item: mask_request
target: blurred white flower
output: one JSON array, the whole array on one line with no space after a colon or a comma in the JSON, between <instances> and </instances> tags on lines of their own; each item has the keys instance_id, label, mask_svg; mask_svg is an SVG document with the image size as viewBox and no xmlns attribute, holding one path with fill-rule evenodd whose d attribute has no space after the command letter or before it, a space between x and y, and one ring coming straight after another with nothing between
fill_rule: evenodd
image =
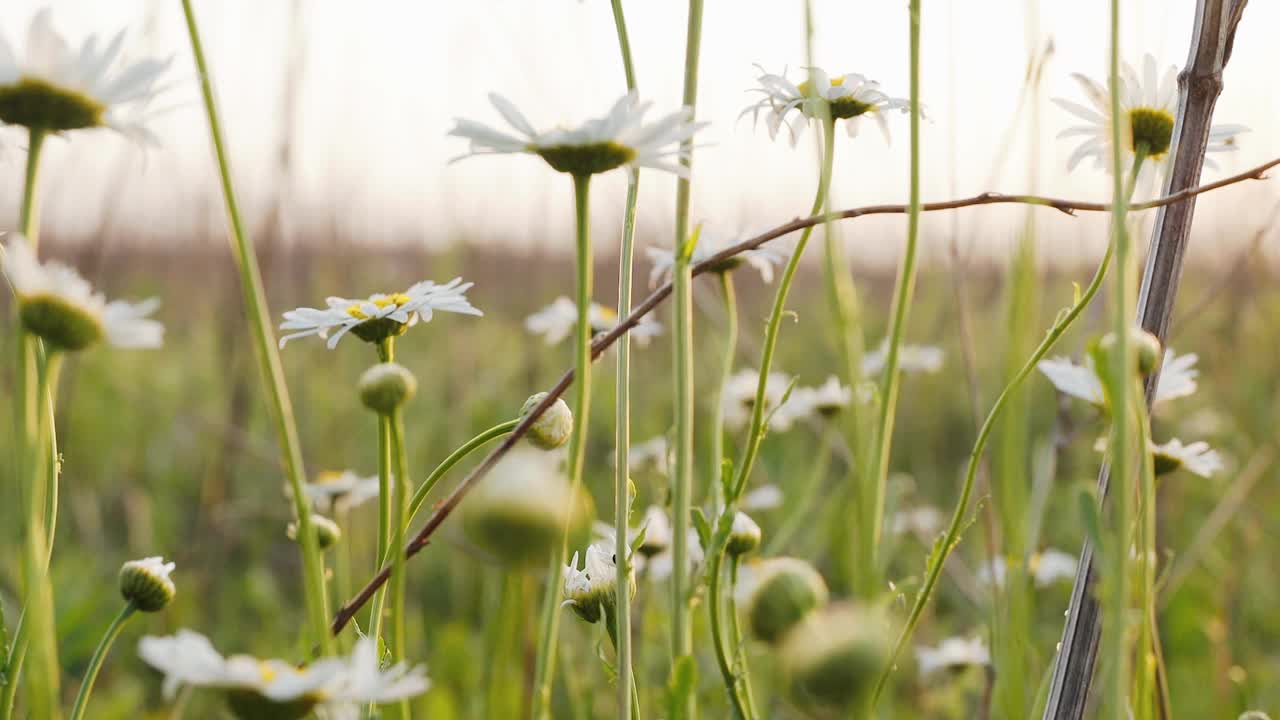
<instances>
[{"instance_id":1,"label":"blurred white flower","mask_svg":"<svg viewBox=\"0 0 1280 720\"><path fill-rule=\"evenodd\" d=\"M107 302L75 269L56 261L41 263L26 237L18 233L11 233L0 257L0 266L17 296L22 323L31 331L62 350L77 351L103 340L117 348L156 348L162 345L164 328L160 323L147 317L159 307L159 300L154 298L137 303L122 301Z\"/></svg>"},{"instance_id":2,"label":"blurred white flower","mask_svg":"<svg viewBox=\"0 0 1280 720\"><path fill-rule=\"evenodd\" d=\"M671 546L651 557L647 566L647 575L655 581L662 581L671 576L674 565ZM694 529L690 528L687 535L688 557L691 572L704 562L704 551L697 533Z\"/></svg>"},{"instance_id":3,"label":"blurred white flower","mask_svg":"<svg viewBox=\"0 0 1280 720\"><path fill-rule=\"evenodd\" d=\"M710 271L716 273L730 272L745 263L757 271L764 283L771 283L774 276L774 266L784 261L784 255L775 249L765 246L761 246L738 254L713 266ZM724 249L740 242L744 238L724 236L704 229L700 232L698 241L690 260L690 265L701 263ZM674 264L674 251L669 248L647 247L645 251L652 264L649 280L650 287L655 287L662 282L670 280Z\"/></svg>"},{"instance_id":4,"label":"blurred white flower","mask_svg":"<svg viewBox=\"0 0 1280 720\"><path fill-rule=\"evenodd\" d=\"M357 507L379 495L379 476L362 477L350 470L345 470L340 472L331 471L319 473L314 481L305 485L305 493L317 510L327 513L333 511L343 512Z\"/></svg>"},{"instance_id":5,"label":"blurred white flower","mask_svg":"<svg viewBox=\"0 0 1280 720\"><path fill-rule=\"evenodd\" d=\"M782 506L784 499L784 494L778 486L773 484L765 484L746 493L740 500L740 506L743 510L754 511L771 510Z\"/></svg>"},{"instance_id":6,"label":"blurred white flower","mask_svg":"<svg viewBox=\"0 0 1280 720\"><path fill-rule=\"evenodd\" d=\"M42 128L54 132L100 127L109 128L140 144L155 145L159 142L145 125L150 104L158 93L157 82L169 67L171 59L142 59L128 62L123 53L124 29L105 43L97 35L89 35L76 50L52 27L51 9L45 8L35 14L28 28L25 46L21 55L0 33L0 120L8 124Z\"/></svg>"},{"instance_id":7,"label":"blurred white flower","mask_svg":"<svg viewBox=\"0 0 1280 720\"><path fill-rule=\"evenodd\" d=\"M750 421L760 376L757 370L744 369L734 374L725 385L721 399L725 426L731 430L737 430L747 426ZM785 393L791 382L790 376L779 372L771 372L766 379L764 402L766 416L779 406ZM797 416L790 412L780 411L773 415L770 425L771 429L784 432L791 427Z\"/></svg>"},{"instance_id":8,"label":"blurred white flower","mask_svg":"<svg viewBox=\"0 0 1280 720\"><path fill-rule=\"evenodd\" d=\"M449 135L470 140L470 152L459 159L475 155L527 153L540 156L557 171L586 176L625 166L654 168L687 177L687 169L670 160L679 153L679 143L689 139L707 124L692 122L692 111L686 108L668 115L652 123L644 123L644 116L652 104L640 102L637 94L633 91L619 98L606 116L587 121L576 128L558 128L540 133L511 102L501 95L489 93L489 100L502 117L518 134L512 135L475 121L459 118Z\"/></svg>"},{"instance_id":9,"label":"blurred white flower","mask_svg":"<svg viewBox=\"0 0 1280 720\"><path fill-rule=\"evenodd\" d=\"M984 639L978 636L968 639L960 637L951 637L942 641L936 648L925 646L917 646L915 650L920 676L925 677L939 670L950 669L973 665L984 666L991 663L990 654Z\"/></svg>"},{"instance_id":10,"label":"blurred white flower","mask_svg":"<svg viewBox=\"0 0 1280 720\"><path fill-rule=\"evenodd\" d=\"M890 97L880 90L880 84L856 73L832 77L820 68L809 68L809 79L796 85L787 79L785 68L782 74L770 74L757 65L762 74L757 79L759 86L750 90L762 94L762 98L744 110L742 115L751 114L755 123L763 110L771 139L776 139L779 129L785 125L790 133L794 146L810 120L820 120L829 115L833 121L842 120L850 137L855 137L862 123L869 118L874 118L888 143L889 130L885 112L894 109L906 112L909 108L909 100ZM794 121L788 120L788 114L797 110L799 117Z\"/></svg>"},{"instance_id":11,"label":"blurred white flower","mask_svg":"<svg viewBox=\"0 0 1280 720\"><path fill-rule=\"evenodd\" d=\"M1050 547L1042 552L1033 554L1029 560L1029 572L1037 587L1045 587L1060 581L1074 579L1077 567L1077 557ZM979 581L985 584L995 582L998 587L1004 587L1007 570L1004 556L999 556L980 569L977 576Z\"/></svg>"},{"instance_id":12,"label":"blurred white flower","mask_svg":"<svg viewBox=\"0 0 1280 720\"><path fill-rule=\"evenodd\" d=\"M912 372L935 373L941 369L944 359L944 353L941 348L934 346L903 344L899 350L899 369L903 372ZM864 353L862 363L863 375L869 377L881 373L884 369L888 353L888 338L886 337L875 350Z\"/></svg>"},{"instance_id":13,"label":"blurred white flower","mask_svg":"<svg viewBox=\"0 0 1280 720\"><path fill-rule=\"evenodd\" d=\"M927 505L917 507L896 512L893 517L891 529L894 534L901 534L910 532L924 539L929 539L941 529L943 518L942 514L937 508Z\"/></svg>"},{"instance_id":14,"label":"blurred white flower","mask_svg":"<svg viewBox=\"0 0 1280 720\"><path fill-rule=\"evenodd\" d=\"M1177 68L1170 64L1160 78L1155 58L1149 54L1144 56L1141 75L1126 62L1121 70L1120 109L1124 116L1125 163L1131 164L1138 143L1146 144L1151 162L1145 164L1142 174L1147 175L1166 159L1172 135L1177 102ZM1079 73L1071 75L1079 83L1092 108L1061 98L1054 98L1055 104L1087 123L1068 128L1059 134L1059 138L1082 136L1086 139L1077 147L1068 160L1068 171L1073 170L1083 159L1092 158L1099 169L1111 170L1111 105L1109 88ZM1249 130L1241 125L1214 125L1210 130L1206 153L1233 151L1237 148L1237 136ZM1205 159L1207 166L1216 167L1210 158Z\"/></svg>"},{"instance_id":15,"label":"blurred white flower","mask_svg":"<svg viewBox=\"0 0 1280 720\"><path fill-rule=\"evenodd\" d=\"M326 309L301 307L284 313L280 330L293 332L282 336L278 342L282 348L289 340L312 335L327 339L327 345L331 350L346 333L351 332L365 342L376 343L404 333L408 327L431 320L435 310L479 316L484 314L471 305L464 294L474 283L463 283L460 277L442 285L423 280L403 292L371 295L366 299L326 298Z\"/></svg>"},{"instance_id":16,"label":"blurred white flower","mask_svg":"<svg viewBox=\"0 0 1280 720\"><path fill-rule=\"evenodd\" d=\"M315 709L335 718L355 718L360 705L391 702L421 694L429 688L423 666L411 668L401 663L384 670L380 667L373 639L362 636L349 657L325 658L303 668L275 659L263 660L241 654L224 658L202 634L184 629L171 636L141 638L138 655L147 663L164 674L163 691L166 698L173 698L182 686L213 688L224 691L233 707L250 708L268 714L272 706Z\"/></svg>"},{"instance_id":17,"label":"blurred white flower","mask_svg":"<svg viewBox=\"0 0 1280 720\"><path fill-rule=\"evenodd\" d=\"M1205 442L1199 441L1184 445L1178 438L1172 438L1167 443L1155 445L1153 449L1155 472L1161 474L1174 471L1185 467L1189 472L1204 478L1210 478L1224 467L1221 456Z\"/></svg>"},{"instance_id":18,"label":"blurred white flower","mask_svg":"<svg viewBox=\"0 0 1280 720\"><path fill-rule=\"evenodd\" d=\"M1079 365L1064 356L1040 361L1037 367L1060 392L1085 400L1100 408L1106 403L1102 383L1097 373L1091 357L1087 357L1084 365ZM1199 371L1194 367L1199 357L1194 353L1177 356L1172 349L1167 349L1164 357L1153 405L1157 406L1165 402L1193 394L1197 388L1196 379Z\"/></svg>"},{"instance_id":19,"label":"blurred white flower","mask_svg":"<svg viewBox=\"0 0 1280 720\"><path fill-rule=\"evenodd\" d=\"M672 463L671 452L666 436L660 435L640 443L632 444L628 451L628 464L630 469L635 470L652 464L654 471L664 476L669 475L669 470ZM616 452L609 454L609 461L611 465L616 465Z\"/></svg>"},{"instance_id":20,"label":"blurred white flower","mask_svg":"<svg viewBox=\"0 0 1280 720\"><path fill-rule=\"evenodd\" d=\"M571 335L577 323L577 305L566 296L560 296L547 306L527 317L524 326L529 333L542 336L548 345L558 344ZM611 330L619 321L616 311L592 301L589 312L592 336ZM628 333L638 347L645 347L655 337L662 333L662 325L646 316Z\"/></svg>"}]
</instances>

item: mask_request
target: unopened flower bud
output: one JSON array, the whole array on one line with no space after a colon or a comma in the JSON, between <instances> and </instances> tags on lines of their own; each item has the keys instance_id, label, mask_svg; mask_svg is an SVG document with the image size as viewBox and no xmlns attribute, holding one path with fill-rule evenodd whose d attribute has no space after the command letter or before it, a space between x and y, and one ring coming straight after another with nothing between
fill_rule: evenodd
<instances>
[{"instance_id":1,"label":"unopened flower bud","mask_svg":"<svg viewBox=\"0 0 1280 720\"><path fill-rule=\"evenodd\" d=\"M738 511L733 520L728 541L726 548L728 553L732 555L742 555L753 551L761 544L762 532L758 524L746 514Z\"/></svg>"},{"instance_id":2,"label":"unopened flower bud","mask_svg":"<svg viewBox=\"0 0 1280 720\"><path fill-rule=\"evenodd\" d=\"M384 415L392 413L415 394L417 387L416 377L407 369L396 363L380 363L369 368L360 378L358 388L362 402L369 409Z\"/></svg>"},{"instance_id":3,"label":"unopened flower bud","mask_svg":"<svg viewBox=\"0 0 1280 720\"><path fill-rule=\"evenodd\" d=\"M873 611L850 604L838 604L814 612L787 634L780 650L780 659L793 697L801 706L827 712L855 707L864 707L889 657L892 639L887 622L883 616Z\"/></svg>"},{"instance_id":4,"label":"unopened flower bud","mask_svg":"<svg viewBox=\"0 0 1280 720\"><path fill-rule=\"evenodd\" d=\"M342 535L341 529L336 522L329 518L318 514L312 514L310 519L312 528L316 537L318 548L323 551L329 549L340 542ZM290 539L297 541L298 529L296 523L292 522L287 526L287 534Z\"/></svg>"},{"instance_id":5,"label":"unopened flower bud","mask_svg":"<svg viewBox=\"0 0 1280 720\"><path fill-rule=\"evenodd\" d=\"M119 574L120 591L125 600L143 612L155 612L161 610L171 602L176 593L176 588L169 576L176 566L173 562L165 563L162 557L156 556L124 563Z\"/></svg>"},{"instance_id":6,"label":"unopened flower bud","mask_svg":"<svg viewBox=\"0 0 1280 720\"><path fill-rule=\"evenodd\" d=\"M20 318L25 328L53 347L62 350L73 352L83 350L100 341L104 336L104 330L99 318L79 307L51 294L38 294L22 298L19 306Z\"/></svg>"},{"instance_id":7,"label":"unopened flower bud","mask_svg":"<svg viewBox=\"0 0 1280 720\"><path fill-rule=\"evenodd\" d=\"M529 449L517 449L507 454L476 487L462 506L464 531L470 540L505 564L528 567L545 561L553 547L560 547L566 524L583 519L582 500L578 499L558 467L558 460L547 454Z\"/></svg>"},{"instance_id":8,"label":"unopened flower bud","mask_svg":"<svg viewBox=\"0 0 1280 720\"><path fill-rule=\"evenodd\" d=\"M532 445L544 450L551 450L559 447L569 440L573 429L573 414L563 399L557 398L555 402L531 425L526 436ZM528 398L519 412L522 419L539 405L548 394L544 392L540 392Z\"/></svg>"},{"instance_id":9,"label":"unopened flower bud","mask_svg":"<svg viewBox=\"0 0 1280 720\"><path fill-rule=\"evenodd\" d=\"M603 613L611 617L615 603L617 584L616 556L610 547L597 543L588 547L585 556L585 567L581 570L577 569L579 553L575 552L569 564L563 570L565 600L563 605L568 606L586 622L593 623L598 621ZM634 576L630 590L634 593Z\"/></svg>"},{"instance_id":10,"label":"unopened flower bud","mask_svg":"<svg viewBox=\"0 0 1280 720\"><path fill-rule=\"evenodd\" d=\"M1133 349L1137 370L1144 376L1149 374L1157 368L1162 358L1162 349L1160 341L1151 333L1139 327L1131 327L1129 333L1129 342ZM1108 356L1115 351L1116 341L1115 332L1105 334L1099 342L1099 348Z\"/></svg>"},{"instance_id":11,"label":"unopened flower bud","mask_svg":"<svg viewBox=\"0 0 1280 720\"><path fill-rule=\"evenodd\" d=\"M827 587L821 575L807 562L794 558L773 558L749 567L749 571L738 589L743 597L741 604L746 614L751 631L756 638L771 644L779 643L786 633L815 609L826 604L828 597Z\"/></svg>"}]
</instances>

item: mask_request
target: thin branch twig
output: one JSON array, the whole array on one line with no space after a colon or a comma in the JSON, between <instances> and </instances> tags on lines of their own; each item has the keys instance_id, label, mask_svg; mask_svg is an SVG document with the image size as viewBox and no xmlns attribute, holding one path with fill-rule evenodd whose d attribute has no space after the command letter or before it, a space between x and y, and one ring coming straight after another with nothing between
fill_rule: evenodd
<instances>
[{"instance_id":1,"label":"thin branch twig","mask_svg":"<svg viewBox=\"0 0 1280 720\"><path fill-rule=\"evenodd\" d=\"M503 441L459 483L452 493L440 502L421 530L404 548L407 557L412 557L426 547L432 534L454 510L474 484L486 474L525 435L529 428L571 385L575 374L571 368L547 392L541 403L528 413ZM866 206L794 220L731 246L692 266L692 274L696 276L717 268L727 259L794 232L832 220L851 219L869 215L907 213L907 205L885 205ZM1110 204L1079 201L1032 195L1011 195L989 192L965 198L924 204L921 209L926 212L999 204L1016 204L1045 206L1073 216L1077 212L1105 212L1110 210ZM673 286L668 281L634 307L630 314L607 332L598 336L592 345L590 357L594 360L671 294ZM1280 164L1280 157L1253 168L1221 180L1130 207L1134 211L1161 207L1243 181L1265 179L1265 172ZM337 635L355 614L389 578L391 571L389 565L372 577L360 592L336 612L330 630Z\"/></svg>"}]
</instances>

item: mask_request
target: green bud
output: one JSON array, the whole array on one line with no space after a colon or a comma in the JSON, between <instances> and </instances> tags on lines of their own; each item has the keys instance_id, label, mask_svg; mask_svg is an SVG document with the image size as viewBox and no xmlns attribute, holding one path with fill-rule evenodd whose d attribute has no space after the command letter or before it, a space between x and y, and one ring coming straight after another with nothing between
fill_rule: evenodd
<instances>
[{"instance_id":1,"label":"green bud","mask_svg":"<svg viewBox=\"0 0 1280 720\"><path fill-rule=\"evenodd\" d=\"M562 399L558 399L531 425L526 435L530 443L543 450L557 449L569 440L573 429L573 415L567 404ZM548 394L541 391L528 398L521 408L520 417L523 418L533 411Z\"/></svg>"},{"instance_id":2,"label":"green bud","mask_svg":"<svg viewBox=\"0 0 1280 720\"><path fill-rule=\"evenodd\" d=\"M176 593L176 588L169 576L175 567L175 563L165 563L162 557L156 556L124 563L119 574L119 583L121 594L126 601L131 603L138 609L145 612L155 612L161 610L171 602Z\"/></svg>"},{"instance_id":3,"label":"green bud","mask_svg":"<svg viewBox=\"0 0 1280 720\"><path fill-rule=\"evenodd\" d=\"M790 692L798 704L804 707L827 712L865 706L881 672L889 660L892 644L891 632L886 619L879 613L851 604L838 604L812 613L788 633L780 649L780 658Z\"/></svg>"},{"instance_id":4,"label":"green bud","mask_svg":"<svg viewBox=\"0 0 1280 720\"><path fill-rule=\"evenodd\" d=\"M362 402L367 408L383 415L391 414L416 393L417 385L416 379L410 371L397 363L388 362L375 365L366 370L359 380L358 387Z\"/></svg>"},{"instance_id":5,"label":"green bud","mask_svg":"<svg viewBox=\"0 0 1280 720\"><path fill-rule=\"evenodd\" d=\"M100 319L94 314L57 296L44 294L36 294L21 298L19 308L22 323L29 331L57 349L74 352L82 350L102 340L104 332Z\"/></svg>"},{"instance_id":6,"label":"green bud","mask_svg":"<svg viewBox=\"0 0 1280 720\"><path fill-rule=\"evenodd\" d=\"M1157 368L1162 359L1162 349L1160 341L1153 334L1139 327L1131 327L1129 331L1129 343L1133 349L1136 365L1136 370L1143 375L1148 375ZM1103 336L1098 343L1098 348L1104 358L1109 358L1116 350L1116 336L1113 331Z\"/></svg>"},{"instance_id":7,"label":"green bud","mask_svg":"<svg viewBox=\"0 0 1280 720\"><path fill-rule=\"evenodd\" d=\"M633 148L610 141L590 144L577 145L569 144L536 148L536 152L557 171L571 174L580 177L602 173L619 167L635 159L637 153Z\"/></svg>"},{"instance_id":8,"label":"green bud","mask_svg":"<svg viewBox=\"0 0 1280 720\"><path fill-rule=\"evenodd\" d=\"M1175 119L1167 110L1150 108L1133 108L1129 113L1132 149L1136 152L1139 147L1145 146L1145 152L1152 157L1158 157L1169 151Z\"/></svg>"},{"instance_id":9,"label":"green bud","mask_svg":"<svg viewBox=\"0 0 1280 720\"><path fill-rule=\"evenodd\" d=\"M742 555L753 551L760 545L762 538L762 531L758 524L746 514L739 511L735 516L732 524L728 541L726 548L728 553L732 555Z\"/></svg>"},{"instance_id":10,"label":"green bud","mask_svg":"<svg viewBox=\"0 0 1280 720\"><path fill-rule=\"evenodd\" d=\"M336 522L327 517L313 513L310 518L312 527L315 533L319 549L323 551L331 548L340 542L342 535L341 529ZM287 536L291 539L296 541L298 532L297 523L291 522L287 528Z\"/></svg>"},{"instance_id":11,"label":"green bud","mask_svg":"<svg viewBox=\"0 0 1280 720\"><path fill-rule=\"evenodd\" d=\"M738 590L744 595L743 607L752 633L756 638L771 644L779 643L786 633L813 611L827 603L828 591L822 576L807 562L794 558L772 558L751 566L749 574Z\"/></svg>"}]
</instances>

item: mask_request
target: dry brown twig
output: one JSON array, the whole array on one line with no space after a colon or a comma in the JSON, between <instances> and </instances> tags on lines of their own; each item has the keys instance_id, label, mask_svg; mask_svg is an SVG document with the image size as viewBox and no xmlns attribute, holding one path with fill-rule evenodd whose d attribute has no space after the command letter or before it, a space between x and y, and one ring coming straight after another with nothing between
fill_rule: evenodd
<instances>
[{"instance_id":1,"label":"dry brown twig","mask_svg":"<svg viewBox=\"0 0 1280 720\"><path fill-rule=\"evenodd\" d=\"M420 552L429 542L430 537L457 506L469 491L526 433L528 429L572 384L574 373L570 368L547 393L541 403L525 416L506 438L469 472L452 492L435 506L435 510L422 528L404 548L407 559ZM732 257L794 232L829 221L881 214L906 214L908 206L886 204L860 207L806 218L799 218L731 246L692 266L693 276L705 273ZM1048 207L1073 216L1078 212L1106 212L1111 209L1108 203L1086 202L1032 195L1008 195L989 192L966 198L923 204L922 211L930 212L996 204L1016 204ZM668 282L655 290L609 331L598 336L592 343L591 358L596 359L621 336L633 328L671 294L672 284ZM1147 202L1130 205L1130 211L1158 208L1244 181L1265 179L1265 172L1280 164L1280 157L1224 179ZM337 611L331 624L331 630L335 635L342 630L356 613L390 577L389 565L371 578L361 591Z\"/></svg>"}]
</instances>

